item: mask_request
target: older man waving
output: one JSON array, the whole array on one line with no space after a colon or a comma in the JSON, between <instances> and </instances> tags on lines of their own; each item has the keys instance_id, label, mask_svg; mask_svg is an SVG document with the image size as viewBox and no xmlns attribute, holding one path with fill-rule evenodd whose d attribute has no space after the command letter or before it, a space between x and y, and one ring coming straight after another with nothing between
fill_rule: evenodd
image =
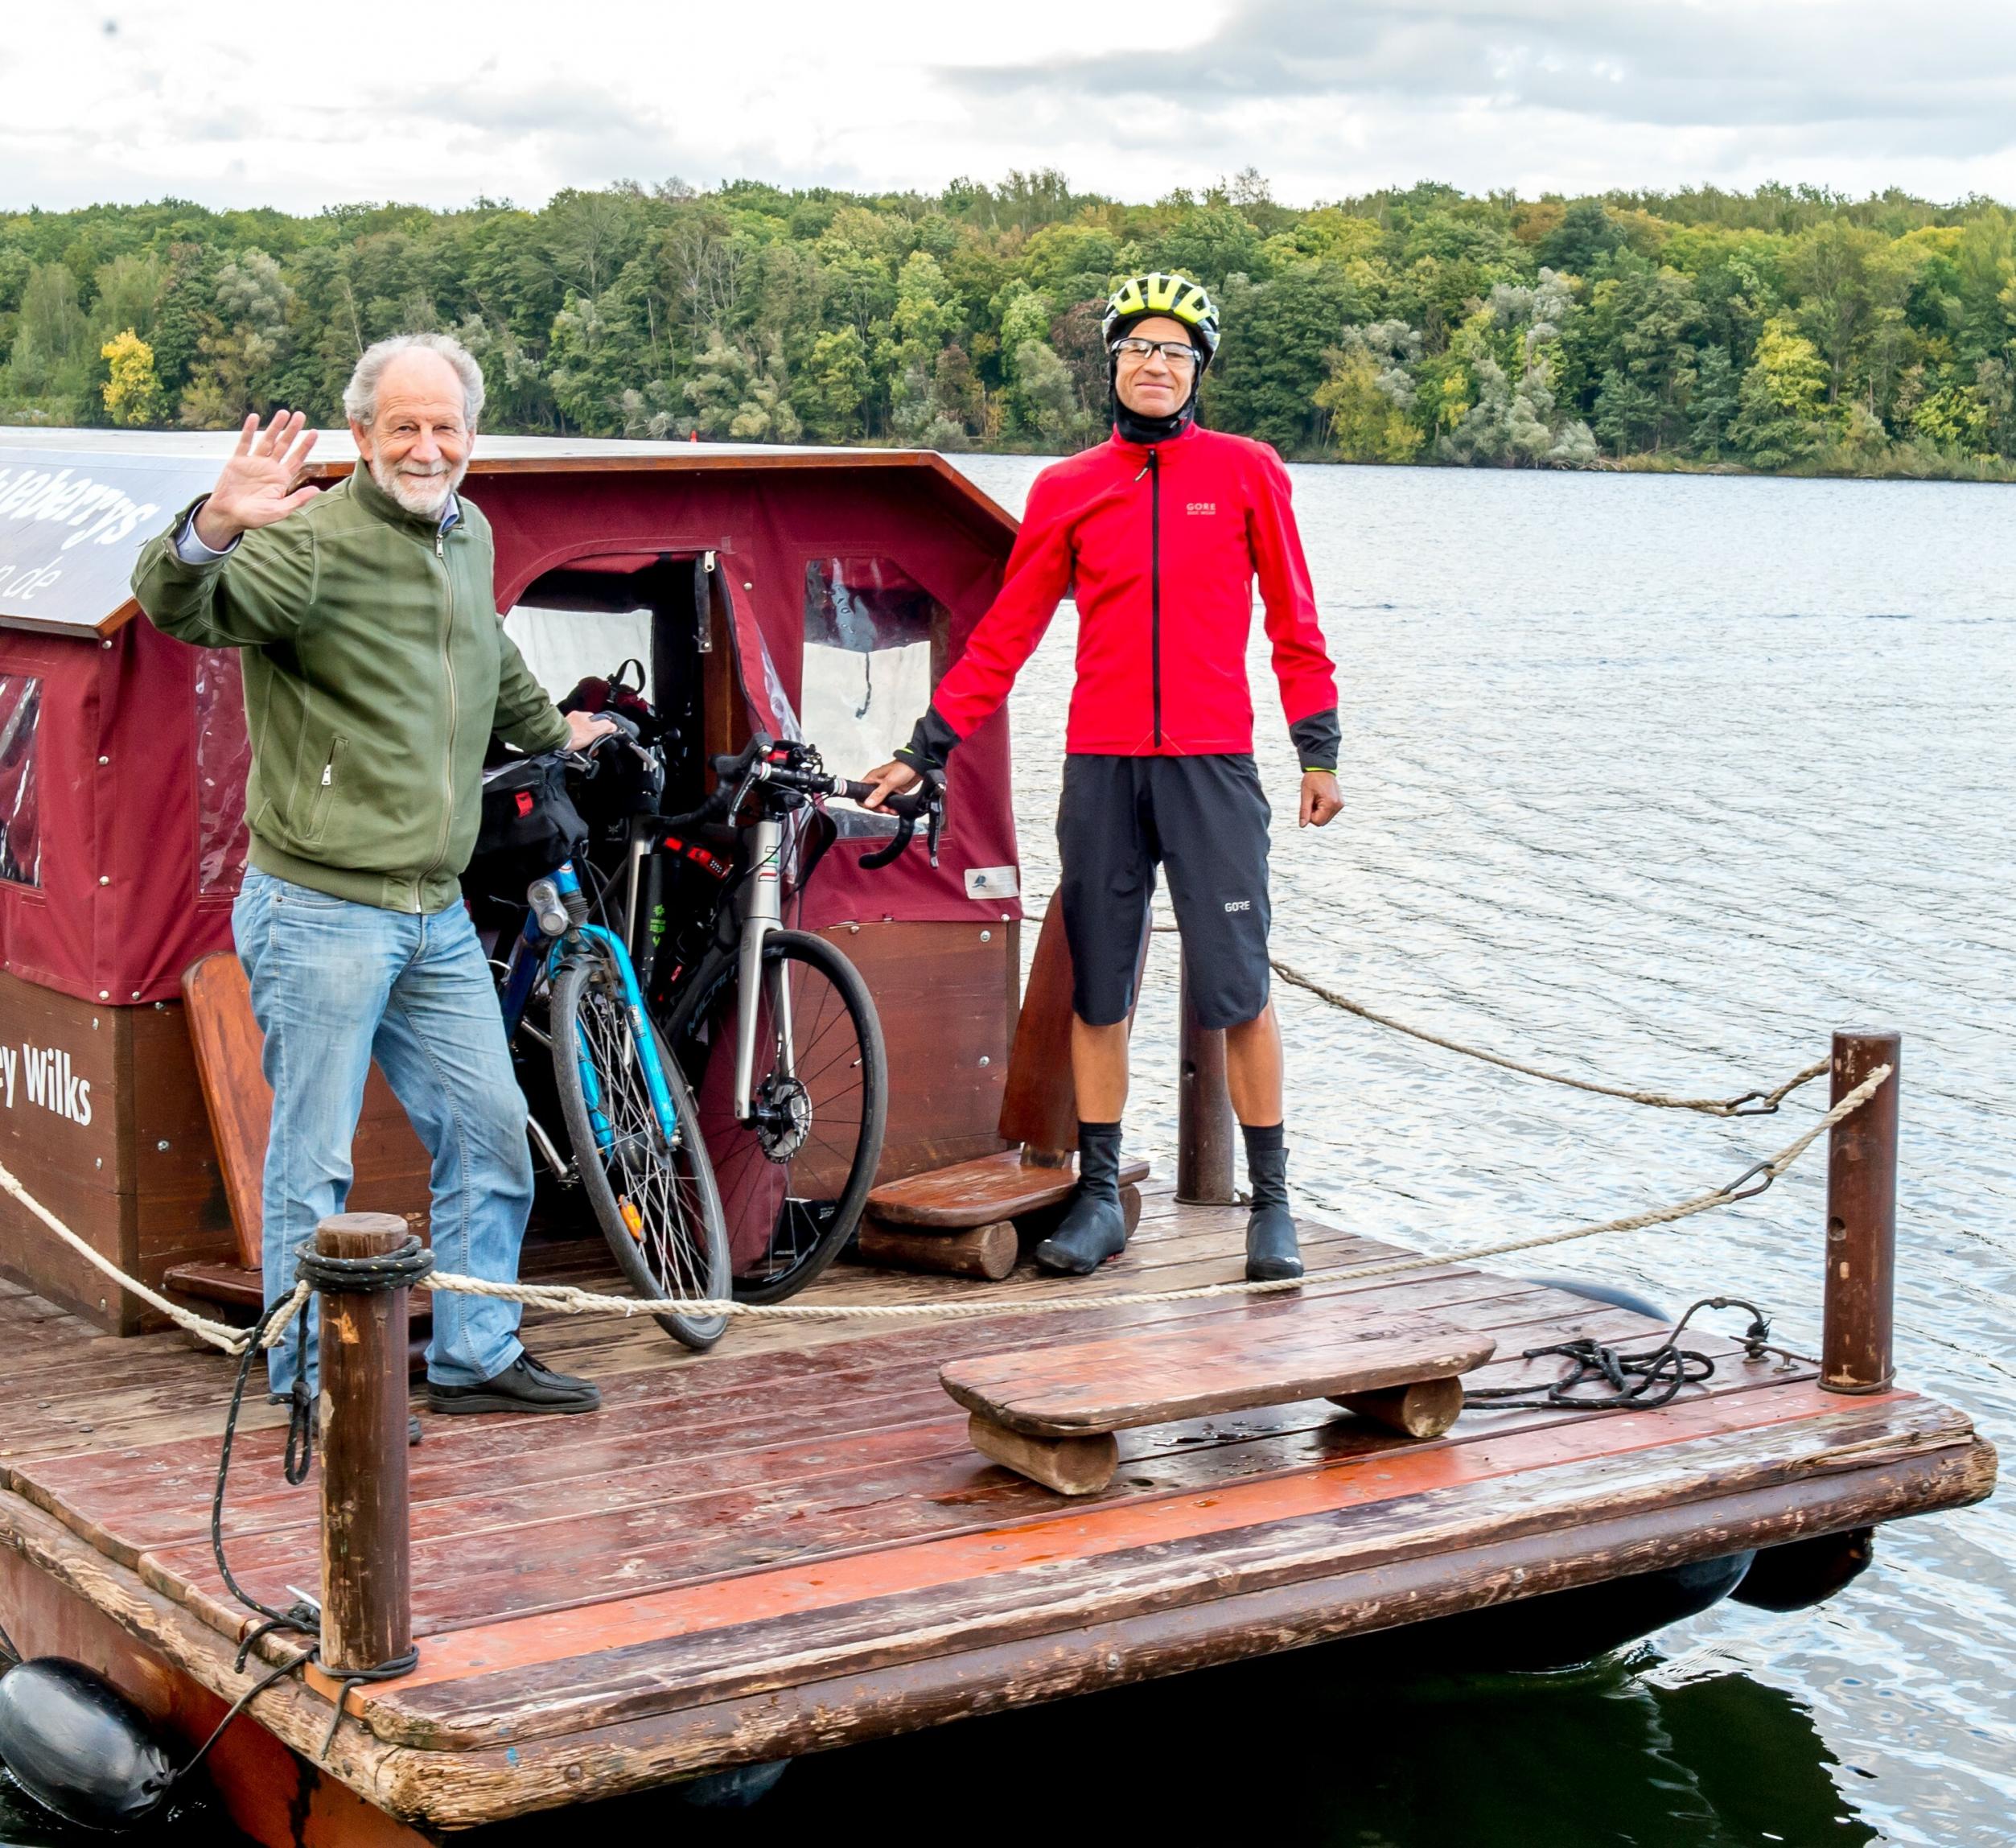
<instances>
[{"instance_id":1,"label":"older man waving","mask_svg":"<svg viewBox=\"0 0 2016 1848\"><path fill-rule=\"evenodd\" d=\"M525 1120L490 973L458 887L478 831L480 768L492 733L530 752L586 743L606 722L558 713L503 632L494 603L492 535L481 512L459 494L483 399L481 369L446 336L413 334L378 343L361 356L344 401L363 466L327 492L298 484L315 438L298 414L249 420L215 487L143 549L133 576L135 596L158 629L196 646L240 648L253 755L245 804L253 842L232 927L260 1025L274 1104L264 1182L263 1284L269 1303L292 1290L297 1250L323 1216L342 1209L352 1178L351 1146L374 1056L431 1154L432 1243L442 1268L512 1280L533 1193ZM430 1409L440 1413L590 1411L600 1403L595 1385L546 1369L518 1343L516 1306L444 1294L436 1297L428 1363ZM294 1344L283 1342L269 1356L269 1386L284 1394L294 1385Z\"/></svg>"}]
</instances>

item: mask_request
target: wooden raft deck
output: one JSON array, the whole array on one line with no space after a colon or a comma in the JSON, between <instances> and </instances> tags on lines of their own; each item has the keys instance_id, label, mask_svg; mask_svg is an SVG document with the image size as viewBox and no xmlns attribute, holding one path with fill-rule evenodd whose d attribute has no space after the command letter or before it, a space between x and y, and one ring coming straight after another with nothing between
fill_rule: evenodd
<instances>
[{"instance_id":1,"label":"wooden raft deck","mask_svg":"<svg viewBox=\"0 0 2016 1848\"><path fill-rule=\"evenodd\" d=\"M428 1419L413 1474L417 1673L353 1696L327 1769L384 1811L449 1829L996 1709L1981 1498L1992 1485L1995 1455L1960 1414L1907 1392L1849 1398L1821 1393L1810 1366L1744 1362L1738 1343L1705 1336L1718 1375L1665 1410L1629 1414L1469 1411L1444 1438L1413 1443L1320 1401L1122 1434L1119 1472L1101 1495L1071 1503L977 1456L936 1375L946 1360L1208 1318L1292 1316L1294 1299L1221 1301L958 1323L742 1324L710 1356L687 1356L648 1323L532 1315L527 1336L543 1359L602 1382L606 1409L582 1419ZM229 1660L247 1622L219 1583L207 1542L208 1498L231 1364L167 1336L114 1341L0 1285L0 1614L17 1601L27 1571L66 1587L208 1690L229 1698L249 1684ZM1241 1212L1182 1207L1153 1186L1134 1248L1091 1281L1042 1280L1027 1269L993 1286L841 1268L818 1287L827 1301L1024 1299L1168 1288L1236 1276ZM1472 1381L1504 1385L1532 1372L1520 1350L1578 1334L1623 1338L1654 1331L1641 1316L1509 1278L1451 1266L1316 1291L1494 1335L1501 1356ZM278 1413L248 1406L226 1529L234 1570L269 1603L318 1583L315 1488L282 1483ZM319 1680L264 1694L253 1711L286 1743L313 1757L328 1727L330 1689ZM1311 1266L1392 1256L1393 1248L1306 1224Z\"/></svg>"}]
</instances>

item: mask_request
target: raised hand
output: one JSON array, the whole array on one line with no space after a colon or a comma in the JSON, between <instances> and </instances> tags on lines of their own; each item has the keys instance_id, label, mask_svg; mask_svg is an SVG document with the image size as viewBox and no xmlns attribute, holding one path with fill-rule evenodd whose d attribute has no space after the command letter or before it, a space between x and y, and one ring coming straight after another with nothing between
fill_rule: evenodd
<instances>
[{"instance_id":1,"label":"raised hand","mask_svg":"<svg viewBox=\"0 0 2016 1848\"><path fill-rule=\"evenodd\" d=\"M319 491L314 485L294 487L316 440L317 432L302 430L307 419L302 413L282 411L261 432L256 414L247 418L235 448L211 493L195 517L195 536L212 549L223 550L244 532L278 522L314 498Z\"/></svg>"}]
</instances>

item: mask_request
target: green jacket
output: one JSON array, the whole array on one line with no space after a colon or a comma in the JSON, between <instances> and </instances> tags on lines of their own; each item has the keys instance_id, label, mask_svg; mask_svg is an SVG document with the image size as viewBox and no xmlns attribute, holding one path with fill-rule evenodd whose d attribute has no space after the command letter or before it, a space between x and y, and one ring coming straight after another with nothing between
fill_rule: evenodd
<instances>
[{"instance_id":1,"label":"green jacket","mask_svg":"<svg viewBox=\"0 0 2016 1848\"><path fill-rule=\"evenodd\" d=\"M479 829L483 758L492 732L528 752L553 749L566 739L566 723L504 632L493 600L493 543L487 520L465 497L459 521L443 535L433 519L407 514L362 469L276 525L249 532L228 558L204 566L183 563L173 545L188 509L141 551L131 584L142 610L163 633L198 646L241 648L252 759L245 795L253 865L270 875L345 899L405 912L434 912L455 902Z\"/></svg>"}]
</instances>

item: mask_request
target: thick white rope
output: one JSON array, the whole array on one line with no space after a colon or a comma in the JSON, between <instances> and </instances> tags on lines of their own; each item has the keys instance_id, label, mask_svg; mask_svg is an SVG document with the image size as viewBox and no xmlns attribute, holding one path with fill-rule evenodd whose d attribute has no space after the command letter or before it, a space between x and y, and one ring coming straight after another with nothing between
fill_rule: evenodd
<instances>
[{"instance_id":1,"label":"thick white rope","mask_svg":"<svg viewBox=\"0 0 2016 1848\"><path fill-rule=\"evenodd\" d=\"M427 1289L490 1298L570 1314L606 1313L627 1317L673 1312L704 1319L715 1316L783 1319L959 1319L1142 1306L1292 1292L1311 1285L1439 1268L1616 1233L1644 1229L1695 1216L1759 1191L1745 1183L1774 1181L1796 1162L1812 1143L1866 1102L1891 1075L1891 1067L1880 1066L1798 1138L1734 1181L1678 1203L1607 1221L1438 1254L1427 1254L1319 1270L1294 1279L1210 1284L1161 1291L892 1305L795 1303L756 1305L728 1300L643 1299L608 1295L570 1286L501 1282L437 1271L426 1279ZM252 1335L184 1309L123 1271L67 1227L0 1165L0 1188L16 1198L64 1242L120 1286L195 1336L231 1354L242 1354ZM261 1347L275 1345L311 1297L311 1286L302 1281L265 1331Z\"/></svg>"},{"instance_id":2,"label":"thick white rope","mask_svg":"<svg viewBox=\"0 0 2016 1848\"><path fill-rule=\"evenodd\" d=\"M1343 1011L1429 1044L1558 1085L1656 1108L1685 1110L1717 1117L1771 1114L1789 1093L1828 1071L1830 1060L1817 1060L1768 1093L1752 1093L1730 1099L1682 1097L1660 1092L1618 1087L1545 1070L1492 1052L1439 1035L1381 1013L1327 987L1285 963L1275 959L1270 967L1285 981Z\"/></svg>"},{"instance_id":3,"label":"thick white rope","mask_svg":"<svg viewBox=\"0 0 2016 1848\"><path fill-rule=\"evenodd\" d=\"M242 1352L248 1340L245 1331L183 1308L126 1273L68 1227L37 1200L3 1165L0 1165L0 1190L13 1196L63 1241L123 1289L200 1339L232 1353Z\"/></svg>"}]
</instances>

